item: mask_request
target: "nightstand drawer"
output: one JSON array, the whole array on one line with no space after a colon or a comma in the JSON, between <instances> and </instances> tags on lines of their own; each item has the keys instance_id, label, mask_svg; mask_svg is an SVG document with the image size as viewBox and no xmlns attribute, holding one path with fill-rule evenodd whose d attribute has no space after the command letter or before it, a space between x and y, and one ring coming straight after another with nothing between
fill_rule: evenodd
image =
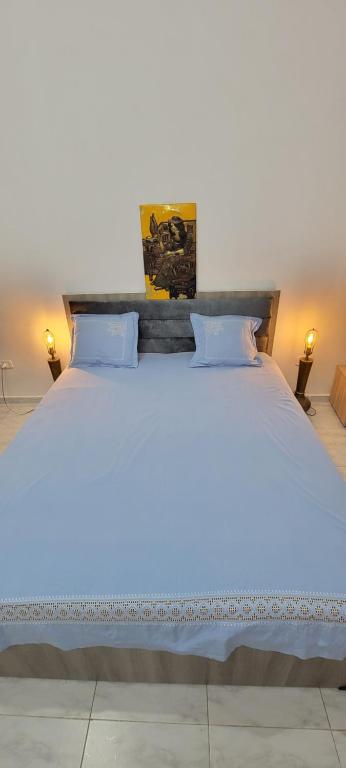
<instances>
[{"instance_id":1,"label":"nightstand drawer","mask_svg":"<svg viewBox=\"0 0 346 768\"><path fill-rule=\"evenodd\" d=\"M334 380L330 396L330 401L343 425L346 426L346 365L337 365Z\"/></svg>"}]
</instances>

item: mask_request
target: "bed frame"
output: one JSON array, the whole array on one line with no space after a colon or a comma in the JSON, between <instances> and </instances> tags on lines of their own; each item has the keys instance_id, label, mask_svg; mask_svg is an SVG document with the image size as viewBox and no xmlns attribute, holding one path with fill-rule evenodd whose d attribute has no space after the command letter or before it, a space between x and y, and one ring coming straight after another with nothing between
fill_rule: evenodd
<instances>
[{"instance_id":1,"label":"bed frame","mask_svg":"<svg viewBox=\"0 0 346 768\"><path fill-rule=\"evenodd\" d=\"M175 654L163 651L149 651L138 649L118 649L106 647L84 648L68 651L64 651L49 645L25 645L12 647L0 653L0 675L139 682L203 683L249 685L337 686L346 681L346 660L336 661L319 658L304 660L285 654L238 647L224 663L200 657ZM136 310L139 314L139 352L177 352L194 350L194 340L189 315L191 311L209 315L236 314L262 317L262 323L256 335L258 350L272 353L280 291L234 291L214 293L198 293L194 300L149 301L141 294L124 294L70 295L63 298L70 331L72 326L71 315L75 313L118 313Z\"/></svg>"},{"instance_id":2,"label":"bed frame","mask_svg":"<svg viewBox=\"0 0 346 768\"><path fill-rule=\"evenodd\" d=\"M50 645L36 645L13 646L0 653L0 676L52 678L79 680L100 680L129 682L223 684L240 685L326 687L337 687L346 682L346 660L336 661L319 658L304 660L282 653L257 650L242 646L237 648L224 663L201 657L189 655L179 655L164 651L150 651L138 649L119 649L107 647L93 647L64 651Z\"/></svg>"},{"instance_id":3,"label":"bed frame","mask_svg":"<svg viewBox=\"0 0 346 768\"><path fill-rule=\"evenodd\" d=\"M190 311L205 315L220 315L229 314L262 317L262 323L256 334L257 347L260 352L272 353L280 291L233 291L231 292L196 293L196 299L186 300L146 300L144 294L125 294L65 295L63 299L70 332L72 328L72 314L88 313L93 314L115 314L133 311L139 312L139 337L138 348L140 352L153 352L164 353L193 351L195 348L193 331L190 319Z\"/></svg>"}]
</instances>

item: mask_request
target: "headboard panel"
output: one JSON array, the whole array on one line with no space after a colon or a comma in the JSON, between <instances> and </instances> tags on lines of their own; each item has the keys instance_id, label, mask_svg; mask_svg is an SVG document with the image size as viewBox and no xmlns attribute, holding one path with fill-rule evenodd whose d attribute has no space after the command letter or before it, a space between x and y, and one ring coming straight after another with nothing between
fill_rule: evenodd
<instances>
[{"instance_id":1,"label":"headboard panel","mask_svg":"<svg viewBox=\"0 0 346 768\"><path fill-rule=\"evenodd\" d=\"M80 313L101 314L118 314L136 310L139 314L139 339L138 348L140 352L159 352L163 353L187 351L193 351L195 347L192 326L190 320L190 311L206 315L215 315L232 314L262 317L262 323L256 334L257 348L271 355L273 344L280 291L234 291L223 292L197 293L195 299L173 300L147 300L143 294L101 294L69 295L63 296L66 314L70 330L72 326L71 315Z\"/></svg>"}]
</instances>

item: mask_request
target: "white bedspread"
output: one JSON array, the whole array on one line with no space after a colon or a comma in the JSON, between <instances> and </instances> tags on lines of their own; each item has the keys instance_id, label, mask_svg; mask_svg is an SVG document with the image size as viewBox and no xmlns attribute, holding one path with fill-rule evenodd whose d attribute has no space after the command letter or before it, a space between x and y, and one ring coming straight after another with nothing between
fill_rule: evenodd
<instances>
[{"instance_id":1,"label":"white bedspread","mask_svg":"<svg viewBox=\"0 0 346 768\"><path fill-rule=\"evenodd\" d=\"M0 460L0 648L19 643L46 642L65 648L98 645L171 650L223 659L240 644L307 657L318 656L337 658L346 657L346 486L272 359L263 354L263 368L189 368L190 353L166 355L142 354L138 369L66 369Z\"/></svg>"}]
</instances>

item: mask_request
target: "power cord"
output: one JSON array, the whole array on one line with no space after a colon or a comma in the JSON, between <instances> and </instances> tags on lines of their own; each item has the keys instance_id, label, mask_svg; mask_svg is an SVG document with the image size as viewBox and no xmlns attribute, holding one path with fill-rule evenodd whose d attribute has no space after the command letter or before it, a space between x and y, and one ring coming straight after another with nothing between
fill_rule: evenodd
<instances>
[{"instance_id":1,"label":"power cord","mask_svg":"<svg viewBox=\"0 0 346 768\"><path fill-rule=\"evenodd\" d=\"M6 399L5 393L4 390L4 370L1 366L1 381L2 397L7 410L18 415L23 416L32 413L35 409L33 408L27 411L23 412L18 411L10 407Z\"/></svg>"}]
</instances>

